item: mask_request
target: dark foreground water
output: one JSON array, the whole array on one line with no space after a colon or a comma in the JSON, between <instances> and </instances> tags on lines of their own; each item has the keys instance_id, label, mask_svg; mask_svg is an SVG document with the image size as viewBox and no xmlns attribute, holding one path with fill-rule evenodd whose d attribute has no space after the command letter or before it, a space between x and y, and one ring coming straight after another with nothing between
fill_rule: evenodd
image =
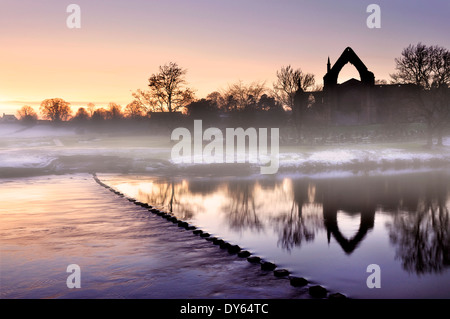
<instances>
[{"instance_id":1,"label":"dark foreground water","mask_svg":"<svg viewBox=\"0 0 450 319\"><path fill-rule=\"evenodd\" d=\"M240 246L265 259L276 263L279 267L288 269L294 274L322 284L331 290L341 292L353 298L450 298L450 175L448 171L437 171L381 176L313 177L259 178L159 178L144 176L101 175L100 179L129 196L162 208L216 236ZM380 288L368 288L367 279L371 274L367 269L373 263L380 267Z\"/></svg>"}]
</instances>

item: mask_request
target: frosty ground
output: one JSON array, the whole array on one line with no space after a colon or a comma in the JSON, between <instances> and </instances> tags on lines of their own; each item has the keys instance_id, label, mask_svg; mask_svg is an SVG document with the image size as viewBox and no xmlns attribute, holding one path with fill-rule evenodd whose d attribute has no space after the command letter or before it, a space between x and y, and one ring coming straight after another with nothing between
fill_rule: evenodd
<instances>
[{"instance_id":1,"label":"frosty ground","mask_svg":"<svg viewBox=\"0 0 450 319\"><path fill-rule=\"evenodd\" d=\"M174 174L191 175L258 175L260 163L254 164L174 164L171 158L171 149L174 144L170 139L170 133L150 134L131 134L83 132L74 128L39 125L32 127L26 127L15 124L1 124L0 129L0 177L13 177L81 172L151 173L165 176ZM403 142L364 144L337 143L329 145L281 145L279 157L279 174L338 174L343 172L358 173L388 173L393 170L437 168L448 167L450 162L450 135L444 139L444 146L435 146L430 149L425 147L425 141L420 139Z\"/></svg>"}]
</instances>

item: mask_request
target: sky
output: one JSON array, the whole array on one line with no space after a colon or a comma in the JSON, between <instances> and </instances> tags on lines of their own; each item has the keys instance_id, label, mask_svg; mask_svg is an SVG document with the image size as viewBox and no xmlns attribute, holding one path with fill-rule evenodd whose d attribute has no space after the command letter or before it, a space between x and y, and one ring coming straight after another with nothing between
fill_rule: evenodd
<instances>
[{"instance_id":1,"label":"sky","mask_svg":"<svg viewBox=\"0 0 450 319\"><path fill-rule=\"evenodd\" d=\"M440 45L450 49L450 0L369 0L320 0L312 1L290 0L275 1L257 0L166 0L162 1L142 0L19 0L0 0L0 113L13 113L23 105L32 105L37 111L43 99L58 97L70 102L73 109L91 102L99 107L113 101L124 106L132 101L132 92L146 87L150 76L158 71L158 66L174 61L187 70L186 80L199 99L240 80L246 83L263 80L270 89L276 78L276 71L289 64L306 72L315 74L317 84L322 84L328 58L334 63L346 47L350 46L378 79L390 80L389 75L395 71L395 58L400 56L402 50L410 44ZM81 7L81 28L68 29L66 21L70 14L65 11L71 2ZM366 22L369 15L366 10L371 3L381 6L381 28L368 28ZM358 76L356 69L348 63L340 73L339 82Z\"/></svg>"}]
</instances>

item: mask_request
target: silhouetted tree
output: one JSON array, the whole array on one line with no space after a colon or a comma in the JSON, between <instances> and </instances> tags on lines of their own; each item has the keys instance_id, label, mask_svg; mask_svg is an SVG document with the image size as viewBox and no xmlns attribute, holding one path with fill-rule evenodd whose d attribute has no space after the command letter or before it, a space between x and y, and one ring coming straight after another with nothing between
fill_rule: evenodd
<instances>
[{"instance_id":1,"label":"silhouetted tree","mask_svg":"<svg viewBox=\"0 0 450 319\"><path fill-rule=\"evenodd\" d=\"M427 145L431 146L434 133L438 133L438 144L442 145L442 130L450 121L449 87L450 85L450 51L444 47L436 46L427 46L419 42L417 45L410 45L402 51L402 56L395 59L397 73L391 74L392 82L402 84L414 84L417 88L416 93L412 99L411 105L413 106L417 116L425 121L427 125Z\"/></svg>"},{"instance_id":2,"label":"silhouetted tree","mask_svg":"<svg viewBox=\"0 0 450 319\"><path fill-rule=\"evenodd\" d=\"M258 110L262 111L275 112L281 112L283 111L282 106L281 104L277 102L275 98L268 95L267 94L263 94L259 99L257 106Z\"/></svg>"},{"instance_id":3,"label":"silhouetted tree","mask_svg":"<svg viewBox=\"0 0 450 319\"><path fill-rule=\"evenodd\" d=\"M95 110L92 116L91 115L91 120L97 122L106 120L108 116L108 111L103 108L98 108L100 109Z\"/></svg>"},{"instance_id":4,"label":"silhouetted tree","mask_svg":"<svg viewBox=\"0 0 450 319\"><path fill-rule=\"evenodd\" d=\"M123 118L122 108L123 107L118 104L112 102L108 104L107 118L111 120L119 120Z\"/></svg>"},{"instance_id":5,"label":"silhouetted tree","mask_svg":"<svg viewBox=\"0 0 450 319\"><path fill-rule=\"evenodd\" d=\"M225 105L225 100L221 93L216 91L213 92L207 95L206 100L208 100L212 102L214 106L218 109L223 109Z\"/></svg>"},{"instance_id":6,"label":"silhouetted tree","mask_svg":"<svg viewBox=\"0 0 450 319\"><path fill-rule=\"evenodd\" d=\"M427 46L419 42L417 45L410 45L402 51L402 56L395 59L397 73L391 74L391 77L395 83L408 84L414 84L428 90L434 87L439 87L450 83L450 52L445 48L437 46Z\"/></svg>"},{"instance_id":7,"label":"silhouetted tree","mask_svg":"<svg viewBox=\"0 0 450 319\"><path fill-rule=\"evenodd\" d=\"M285 120L287 119L285 110L279 102L273 97L265 93L264 95L263 93L254 107L255 108L248 110L252 113L249 114L251 118L255 119L255 121L261 125L268 126L276 126L281 127L285 124Z\"/></svg>"},{"instance_id":8,"label":"silhouetted tree","mask_svg":"<svg viewBox=\"0 0 450 319\"><path fill-rule=\"evenodd\" d=\"M149 79L149 91L137 90L133 95L140 104L148 107L149 111L156 110L163 112L170 112L183 111L186 106L194 100L194 94L192 90L184 85L186 85L185 75L187 71L178 66L177 63L169 62L169 63L159 67L159 72L151 75Z\"/></svg>"},{"instance_id":9,"label":"silhouetted tree","mask_svg":"<svg viewBox=\"0 0 450 319\"><path fill-rule=\"evenodd\" d=\"M224 93L224 102L225 100L224 107L224 111L230 112L235 111L237 111L239 103L235 96L234 96L230 94Z\"/></svg>"},{"instance_id":10,"label":"silhouetted tree","mask_svg":"<svg viewBox=\"0 0 450 319\"><path fill-rule=\"evenodd\" d=\"M89 115L91 118L94 113L95 109L95 104L90 102L90 103L87 104L87 110L89 113Z\"/></svg>"},{"instance_id":11,"label":"silhouetted tree","mask_svg":"<svg viewBox=\"0 0 450 319\"><path fill-rule=\"evenodd\" d=\"M142 118L145 111L145 109L137 100L133 101L126 106L125 109L124 113L127 118L134 119L138 119Z\"/></svg>"},{"instance_id":12,"label":"silhouetted tree","mask_svg":"<svg viewBox=\"0 0 450 319\"><path fill-rule=\"evenodd\" d=\"M72 121L79 122L84 122L88 121L90 117L89 114L84 107L80 107L77 111L75 115L72 119Z\"/></svg>"},{"instance_id":13,"label":"silhouetted tree","mask_svg":"<svg viewBox=\"0 0 450 319\"><path fill-rule=\"evenodd\" d=\"M44 118L48 119L54 122L58 122L68 120L72 112L70 107L70 103L67 102L60 98L53 98L51 99L47 99L43 101L40 106L40 110Z\"/></svg>"},{"instance_id":14,"label":"silhouetted tree","mask_svg":"<svg viewBox=\"0 0 450 319\"><path fill-rule=\"evenodd\" d=\"M28 125L30 124L34 124L37 121L38 117L36 113L32 107L25 105L19 110L17 112L18 117L21 122Z\"/></svg>"},{"instance_id":15,"label":"silhouetted tree","mask_svg":"<svg viewBox=\"0 0 450 319\"><path fill-rule=\"evenodd\" d=\"M218 109L214 101L206 99L200 99L200 100L190 103L187 107L189 116L190 116L195 119L199 119L206 120L212 119L216 114L217 116Z\"/></svg>"},{"instance_id":16,"label":"silhouetted tree","mask_svg":"<svg viewBox=\"0 0 450 319\"><path fill-rule=\"evenodd\" d=\"M241 81L239 81L229 86L223 93L222 96L224 96L225 106L226 110L228 111L247 110L256 107L257 102L266 90L265 83L263 82L254 82L248 85L245 84Z\"/></svg>"},{"instance_id":17,"label":"silhouetted tree","mask_svg":"<svg viewBox=\"0 0 450 319\"><path fill-rule=\"evenodd\" d=\"M157 102L153 95L150 91L146 91L139 89L135 91L137 92L133 92L132 95L137 103L143 108L144 112L145 113L149 113L154 112L159 110Z\"/></svg>"},{"instance_id":18,"label":"silhouetted tree","mask_svg":"<svg viewBox=\"0 0 450 319\"><path fill-rule=\"evenodd\" d=\"M300 68L295 70L289 64L287 67L283 67L276 73L277 81L273 84L273 88L274 94L277 100L282 104L287 107L291 109L294 107L294 97L297 91L300 89L304 91L307 91L313 87L315 83L315 78L313 74L309 73L304 73Z\"/></svg>"}]
</instances>

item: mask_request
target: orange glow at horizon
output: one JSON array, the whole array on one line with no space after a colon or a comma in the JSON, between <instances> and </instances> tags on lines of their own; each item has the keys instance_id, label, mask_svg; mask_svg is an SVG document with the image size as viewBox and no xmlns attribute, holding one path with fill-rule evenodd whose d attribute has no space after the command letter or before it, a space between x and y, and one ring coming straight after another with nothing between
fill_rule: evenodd
<instances>
[{"instance_id":1,"label":"orange glow at horizon","mask_svg":"<svg viewBox=\"0 0 450 319\"><path fill-rule=\"evenodd\" d=\"M389 80L389 74L394 72L394 60L408 44L429 39L431 44L450 46L443 24L448 22L445 11L429 6L420 11L428 10L434 12L425 16L422 29L418 29L414 19L416 12L398 11L397 5L379 0L384 12L391 13L383 16L383 28L372 31L365 26L365 6L346 1L342 5L330 0L323 3L289 2L278 3L259 1L240 2L231 0L225 3L194 1L141 2L112 0L104 3L81 0L77 2L82 10L82 28L74 30L66 27L66 4L50 0L45 5L31 0L16 1L4 0L0 12L0 27L5 30L0 39L3 48L0 52L0 113L14 113L24 105L31 105L38 113L40 102L45 99L59 97L70 103L73 111L90 102L102 108L112 101L124 106L132 101L132 91L147 88L148 79L162 65L171 61L187 69L186 82L195 92L197 98L202 98L214 91L219 91L240 80L246 83L265 81L267 88L271 90L278 69L289 65L315 75L317 85L322 85L328 56L333 64L347 46L351 46L377 79ZM353 77L352 69L348 75L344 69L340 76L341 82ZM169 15L174 23L167 25L166 20Z\"/></svg>"}]
</instances>

